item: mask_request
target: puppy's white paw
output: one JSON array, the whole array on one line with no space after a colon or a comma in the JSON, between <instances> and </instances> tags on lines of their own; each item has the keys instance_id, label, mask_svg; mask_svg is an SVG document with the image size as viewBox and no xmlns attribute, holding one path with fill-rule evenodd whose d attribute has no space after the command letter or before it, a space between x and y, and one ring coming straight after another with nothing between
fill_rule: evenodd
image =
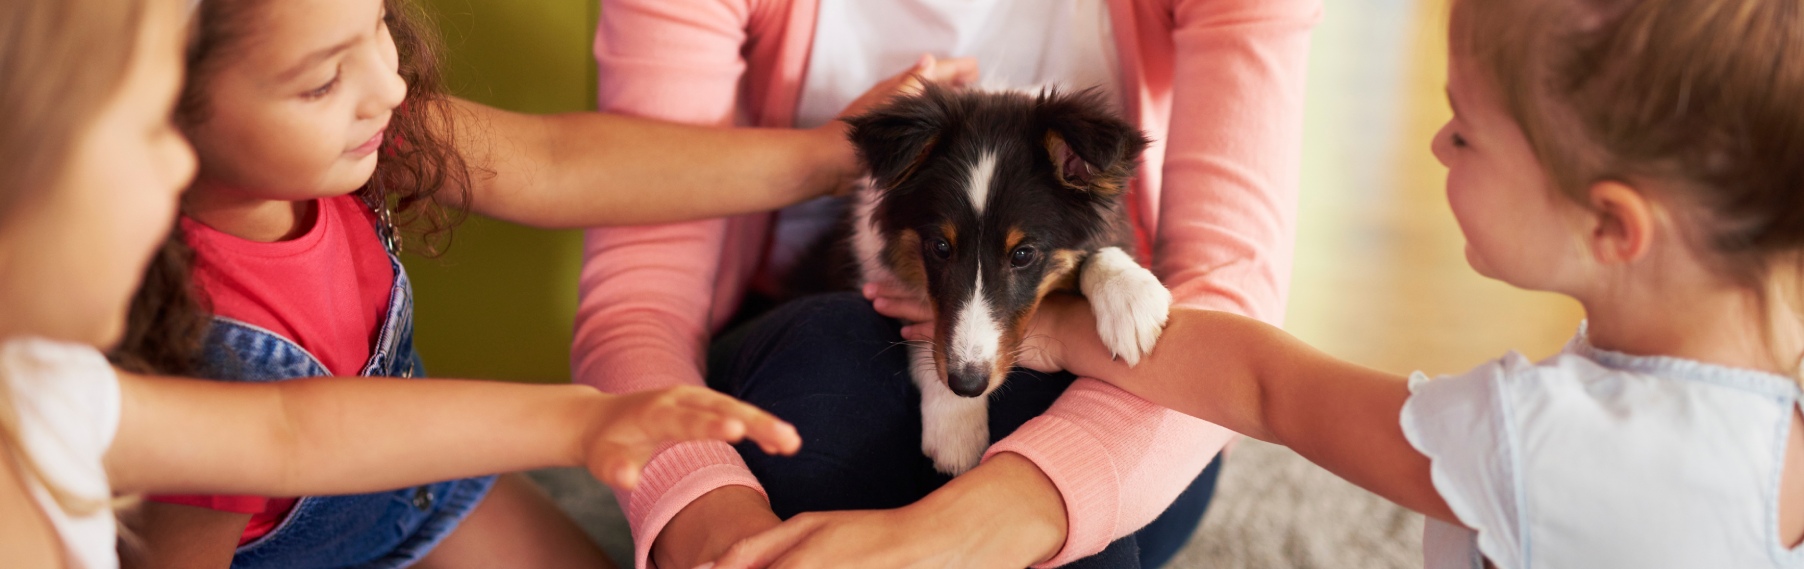
<instances>
[{"instance_id":1,"label":"puppy's white paw","mask_svg":"<svg viewBox=\"0 0 1804 569\"><path fill-rule=\"evenodd\" d=\"M957 475L974 468L978 464L989 445L987 425L987 406L982 399L965 399L962 405L976 408L939 413L929 412L927 404L923 404L922 452L933 461L935 469L946 474Z\"/></svg>"},{"instance_id":2,"label":"puppy's white paw","mask_svg":"<svg viewBox=\"0 0 1804 569\"><path fill-rule=\"evenodd\" d=\"M921 393L922 431L922 452L933 461L936 470L953 475L961 474L977 465L989 444L987 398L965 398L954 393L940 380L931 355L911 346L911 376Z\"/></svg>"},{"instance_id":3,"label":"puppy's white paw","mask_svg":"<svg viewBox=\"0 0 1804 569\"><path fill-rule=\"evenodd\" d=\"M1110 247L1099 250L1087 259L1080 278L1080 287L1089 302L1096 317L1100 338L1113 354L1133 366L1152 351L1168 319L1172 298L1170 291L1148 270L1134 262L1132 258L1119 248Z\"/></svg>"}]
</instances>

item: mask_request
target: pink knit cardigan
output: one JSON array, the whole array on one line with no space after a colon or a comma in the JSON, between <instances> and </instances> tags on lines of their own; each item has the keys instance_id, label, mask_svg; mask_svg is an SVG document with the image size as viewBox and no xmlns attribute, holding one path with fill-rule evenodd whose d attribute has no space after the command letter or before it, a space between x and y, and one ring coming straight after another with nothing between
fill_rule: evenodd
<instances>
[{"instance_id":1,"label":"pink knit cardigan","mask_svg":"<svg viewBox=\"0 0 1804 569\"><path fill-rule=\"evenodd\" d=\"M1154 269L1182 305L1235 312L1278 324L1282 318L1292 260L1308 35L1321 13L1320 0L1110 0L1127 113L1154 141L1131 191L1131 210ZM572 365L575 379L613 393L701 383L707 340L734 313L766 250L772 215L760 214L690 223L590 230L587 234ZM810 49L818 0L604 0L594 51L599 67L600 110L700 124L792 127ZM1057 485L1069 515L1068 539L1048 567L1080 559L1147 524L1169 504L1234 435L1220 427L1159 407L1096 380L1080 379L1048 410L988 451L1017 453L1032 461ZM621 497L635 536L637 565L646 567L652 541L672 517L697 497L728 484L763 490L730 445L691 442L665 449L648 464L640 489Z\"/></svg>"}]
</instances>

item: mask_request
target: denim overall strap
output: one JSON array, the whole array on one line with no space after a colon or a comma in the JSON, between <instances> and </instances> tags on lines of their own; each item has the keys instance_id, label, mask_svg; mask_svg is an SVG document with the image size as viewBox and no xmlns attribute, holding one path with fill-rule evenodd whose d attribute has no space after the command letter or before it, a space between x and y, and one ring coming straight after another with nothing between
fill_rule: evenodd
<instances>
[{"instance_id":1,"label":"denim overall strap","mask_svg":"<svg viewBox=\"0 0 1804 569\"><path fill-rule=\"evenodd\" d=\"M388 568L409 566L424 557L480 502L494 482L493 476L442 482L419 487L361 495L301 497L285 520L269 533L238 548L231 566L237 569L332 567ZM296 343L266 329L224 317L215 317L204 347L203 377L232 381L266 382L329 375L319 360ZM412 343L412 300L410 283L399 260L390 255L395 280L387 315L362 376L419 377L425 373Z\"/></svg>"}]
</instances>

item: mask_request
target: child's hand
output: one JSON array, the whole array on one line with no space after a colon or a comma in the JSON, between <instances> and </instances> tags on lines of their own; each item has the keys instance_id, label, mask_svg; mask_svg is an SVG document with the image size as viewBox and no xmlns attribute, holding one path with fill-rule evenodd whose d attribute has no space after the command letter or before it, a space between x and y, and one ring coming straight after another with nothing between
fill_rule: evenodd
<instances>
[{"instance_id":1,"label":"child's hand","mask_svg":"<svg viewBox=\"0 0 1804 569\"><path fill-rule=\"evenodd\" d=\"M584 461L596 479L615 487L631 491L638 484L642 468L652 455L666 444L693 440L712 439L734 442L749 438L768 454L793 455L802 442L794 427L753 406L703 387L682 386L668 389L605 397L584 438Z\"/></svg>"},{"instance_id":2,"label":"child's hand","mask_svg":"<svg viewBox=\"0 0 1804 569\"><path fill-rule=\"evenodd\" d=\"M923 55L911 69L877 83L848 105L838 116L842 119L859 115L898 96L920 93L926 81L960 87L975 82L978 77L976 60L972 58L954 58L939 60L930 55ZM840 119L812 129L819 146L829 156L827 169L835 174L832 182L824 186L829 195L843 195L850 192L865 173L847 137L849 124Z\"/></svg>"},{"instance_id":3,"label":"child's hand","mask_svg":"<svg viewBox=\"0 0 1804 569\"><path fill-rule=\"evenodd\" d=\"M894 97L916 94L922 91L926 82L939 83L955 87L962 87L976 82L978 78L978 68L976 60L970 57L939 59L924 53L910 69L880 82L864 93L845 108L839 116L845 118L862 114Z\"/></svg>"},{"instance_id":4,"label":"child's hand","mask_svg":"<svg viewBox=\"0 0 1804 569\"><path fill-rule=\"evenodd\" d=\"M1087 299L1074 294L1053 292L1042 299L1024 332L1017 358L1017 366L1048 373L1065 370L1064 352L1069 342L1086 340L1068 335L1072 333L1094 335L1094 322ZM1071 324L1073 320L1086 320L1090 323L1088 328L1073 328Z\"/></svg>"}]
</instances>

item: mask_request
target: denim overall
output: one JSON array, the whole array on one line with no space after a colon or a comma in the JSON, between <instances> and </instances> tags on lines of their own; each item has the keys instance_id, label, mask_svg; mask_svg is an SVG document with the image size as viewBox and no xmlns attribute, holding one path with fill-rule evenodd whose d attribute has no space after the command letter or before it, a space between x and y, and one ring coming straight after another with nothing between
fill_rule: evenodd
<instances>
[{"instance_id":1,"label":"denim overall","mask_svg":"<svg viewBox=\"0 0 1804 569\"><path fill-rule=\"evenodd\" d=\"M267 534L237 548L232 565L234 569L271 568L402 568L417 562L450 533L487 493L496 477L490 476L441 482L417 487L363 495L302 497L283 521ZM227 381L266 382L330 375L317 359L294 342L265 329L228 318L215 316L206 340L200 376ZM380 228L395 275L388 311L371 356L359 375L410 378L425 373L412 341L412 299L410 281L397 257L391 228Z\"/></svg>"}]
</instances>

